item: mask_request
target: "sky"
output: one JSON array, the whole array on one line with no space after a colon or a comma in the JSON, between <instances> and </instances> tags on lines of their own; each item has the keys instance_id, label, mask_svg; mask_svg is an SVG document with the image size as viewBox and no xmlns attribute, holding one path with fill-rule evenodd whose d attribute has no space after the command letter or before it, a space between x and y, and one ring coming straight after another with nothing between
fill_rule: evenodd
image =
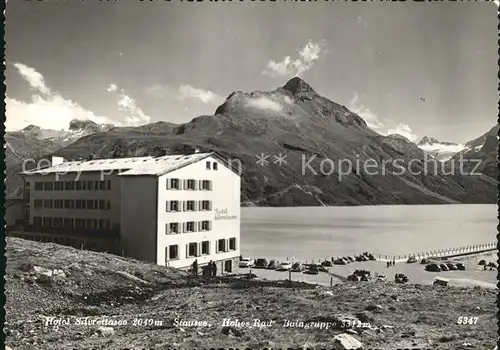
<instances>
[{"instance_id":1,"label":"sky","mask_svg":"<svg viewBox=\"0 0 500 350\"><path fill-rule=\"evenodd\" d=\"M238 90L248 92L273 90L298 75L320 94L348 108L365 119L370 127L382 134L398 133L415 141L427 135L445 141L466 142L488 131L496 122L498 113L497 76L497 5L485 2L393 3L315 2L311 3L277 2L118 2L8 2L6 12L6 129L16 130L32 124L51 129L66 129L72 119L90 119L97 122L131 126L161 121L181 123L201 115L212 114L231 92Z\"/></svg>"}]
</instances>

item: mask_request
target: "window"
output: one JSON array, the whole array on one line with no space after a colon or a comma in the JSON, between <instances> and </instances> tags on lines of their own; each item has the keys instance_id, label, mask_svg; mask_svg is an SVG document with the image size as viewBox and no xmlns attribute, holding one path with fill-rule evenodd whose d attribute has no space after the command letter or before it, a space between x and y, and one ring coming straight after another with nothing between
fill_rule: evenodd
<instances>
[{"instance_id":1,"label":"window","mask_svg":"<svg viewBox=\"0 0 500 350\"><path fill-rule=\"evenodd\" d=\"M207 200L202 200L204 201L200 201L199 207L201 211L207 211L211 210L211 201Z\"/></svg>"},{"instance_id":2,"label":"window","mask_svg":"<svg viewBox=\"0 0 500 350\"><path fill-rule=\"evenodd\" d=\"M87 200L87 209L94 209L94 200Z\"/></svg>"},{"instance_id":3,"label":"window","mask_svg":"<svg viewBox=\"0 0 500 350\"><path fill-rule=\"evenodd\" d=\"M213 170L218 170L218 163L214 162L213 165Z\"/></svg>"},{"instance_id":4,"label":"window","mask_svg":"<svg viewBox=\"0 0 500 350\"><path fill-rule=\"evenodd\" d=\"M94 223L95 219L87 219L86 222L86 227L89 229L91 229L98 228L94 226Z\"/></svg>"},{"instance_id":5,"label":"window","mask_svg":"<svg viewBox=\"0 0 500 350\"><path fill-rule=\"evenodd\" d=\"M86 200L81 200L81 203L82 209L86 209Z\"/></svg>"},{"instance_id":6,"label":"window","mask_svg":"<svg viewBox=\"0 0 500 350\"><path fill-rule=\"evenodd\" d=\"M82 201L78 199L76 200L75 201L75 208L78 209L82 209Z\"/></svg>"},{"instance_id":7,"label":"window","mask_svg":"<svg viewBox=\"0 0 500 350\"><path fill-rule=\"evenodd\" d=\"M210 180L202 180L201 185L201 189L204 190L210 190L212 189L212 185Z\"/></svg>"},{"instance_id":8,"label":"window","mask_svg":"<svg viewBox=\"0 0 500 350\"><path fill-rule=\"evenodd\" d=\"M64 182L56 181L54 185L54 189L57 191L61 191L64 190Z\"/></svg>"},{"instance_id":9,"label":"window","mask_svg":"<svg viewBox=\"0 0 500 350\"><path fill-rule=\"evenodd\" d=\"M170 245L165 248L165 257L166 261L171 260L179 259L178 249L178 245Z\"/></svg>"},{"instance_id":10,"label":"window","mask_svg":"<svg viewBox=\"0 0 500 350\"><path fill-rule=\"evenodd\" d=\"M63 225L63 227L68 228L72 228L72 226L71 219L69 218L64 218Z\"/></svg>"},{"instance_id":11,"label":"window","mask_svg":"<svg viewBox=\"0 0 500 350\"><path fill-rule=\"evenodd\" d=\"M167 189L180 189L180 183L179 179L175 178L170 178L172 179L167 179Z\"/></svg>"},{"instance_id":12,"label":"window","mask_svg":"<svg viewBox=\"0 0 500 350\"><path fill-rule=\"evenodd\" d=\"M180 233L179 225L180 224L176 222L174 223L167 223L166 226L166 234L169 234Z\"/></svg>"},{"instance_id":13,"label":"window","mask_svg":"<svg viewBox=\"0 0 500 350\"><path fill-rule=\"evenodd\" d=\"M61 218L55 217L57 218L53 218L52 223L53 227L57 228L61 228L63 224L63 219Z\"/></svg>"},{"instance_id":14,"label":"window","mask_svg":"<svg viewBox=\"0 0 500 350\"><path fill-rule=\"evenodd\" d=\"M180 211L179 206L179 201L173 200L175 201L167 201L167 206L166 211L175 212L176 212Z\"/></svg>"},{"instance_id":15,"label":"window","mask_svg":"<svg viewBox=\"0 0 500 350\"><path fill-rule=\"evenodd\" d=\"M42 226L45 227L50 227L51 225L51 218L49 217L43 217Z\"/></svg>"},{"instance_id":16,"label":"window","mask_svg":"<svg viewBox=\"0 0 500 350\"><path fill-rule=\"evenodd\" d=\"M206 164L206 169L209 170L211 169L211 162L207 161Z\"/></svg>"},{"instance_id":17,"label":"window","mask_svg":"<svg viewBox=\"0 0 500 350\"><path fill-rule=\"evenodd\" d=\"M224 239L219 239L217 242L217 252L225 252L226 250L226 240Z\"/></svg>"},{"instance_id":18,"label":"window","mask_svg":"<svg viewBox=\"0 0 500 350\"><path fill-rule=\"evenodd\" d=\"M186 222L182 225L184 225L184 229L183 232L195 232L195 222L193 221L189 221L191 222Z\"/></svg>"},{"instance_id":19,"label":"window","mask_svg":"<svg viewBox=\"0 0 500 350\"><path fill-rule=\"evenodd\" d=\"M185 206L184 211L194 211L196 210L195 205L195 201L191 200L185 202Z\"/></svg>"},{"instance_id":20,"label":"window","mask_svg":"<svg viewBox=\"0 0 500 350\"><path fill-rule=\"evenodd\" d=\"M74 222L75 224L75 228L78 229L83 229L84 227L84 219L77 218L76 217Z\"/></svg>"},{"instance_id":21,"label":"window","mask_svg":"<svg viewBox=\"0 0 500 350\"><path fill-rule=\"evenodd\" d=\"M87 189L90 191L94 189L94 181L88 181L87 185Z\"/></svg>"},{"instance_id":22,"label":"window","mask_svg":"<svg viewBox=\"0 0 500 350\"><path fill-rule=\"evenodd\" d=\"M71 200L65 200L64 203L64 207L67 209L73 209L74 207L74 200L70 199Z\"/></svg>"},{"instance_id":23,"label":"window","mask_svg":"<svg viewBox=\"0 0 500 350\"><path fill-rule=\"evenodd\" d=\"M78 191L82 190L82 182L80 181L76 181L76 190Z\"/></svg>"},{"instance_id":24,"label":"window","mask_svg":"<svg viewBox=\"0 0 500 350\"><path fill-rule=\"evenodd\" d=\"M105 190L105 181L99 181L99 190L101 190L101 191Z\"/></svg>"},{"instance_id":25,"label":"window","mask_svg":"<svg viewBox=\"0 0 500 350\"><path fill-rule=\"evenodd\" d=\"M232 261L230 260L226 260L228 261L224 261L224 272L230 272L228 273L232 272Z\"/></svg>"},{"instance_id":26,"label":"window","mask_svg":"<svg viewBox=\"0 0 500 350\"><path fill-rule=\"evenodd\" d=\"M42 208L43 202L43 200L39 199L34 199L34 207L37 208Z\"/></svg>"},{"instance_id":27,"label":"window","mask_svg":"<svg viewBox=\"0 0 500 350\"><path fill-rule=\"evenodd\" d=\"M44 190L47 191L52 191L53 189L53 183L51 182L44 182Z\"/></svg>"},{"instance_id":28,"label":"window","mask_svg":"<svg viewBox=\"0 0 500 350\"><path fill-rule=\"evenodd\" d=\"M35 182L35 190L38 191L42 191L44 187L43 184L43 182Z\"/></svg>"},{"instance_id":29,"label":"window","mask_svg":"<svg viewBox=\"0 0 500 350\"><path fill-rule=\"evenodd\" d=\"M229 241L229 250L236 250L236 238L230 238Z\"/></svg>"},{"instance_id":30,"label":"window","mask_svg":"<svg viewBox=\"0 0 500 350\"><path fill-rule=\"evenodd\" d=\"M107 180L107 190L111 190L111 180Z\"/></svg>"},{"instance_id":31,"label":"window","mask_svg":"<svg viewBox=\"0 0 500 350\"><path fill-rule=\"evenodd\" d=\"M201 255L209 255L210 253L210 245L209 241L203 241L201 245Z\"/></svg>"},{"instance_id":32,"label":"window","mask_svg":"<svg viewBox=\"0 0 500 350\"><path fill-rule=\"evenodd\" d=\"M196 243L190 243L188 244L187 245L187 252L186 257L192 257L197 256L197 252L198 244Z\"/></svg>"},{"instance_id":33,"label":"window","mask_svg":"<svg viewBox=\"0 0 500 350\"><path fill-rule=\"evenodd\" d=\"M94 181L94 190L97 191L99 190L99 181Z\"/></svg>"},{"instance_id":34,"label":"window","mask_svg":"<svg viewBox=\"0 0 500 350\"><path fill-rule=\"evenodd\" d=\"M200 231L209 231L211 228L211 222L207 220L205 221L203 221L199 222L200 227Z\"/></svg>"},{"instance_id":35,"label":"window","mask_svg":"<svg viewBox=\"0 0 500 350\"><path fill-rule=\"evenodd\" d=\"M42 226L42 218L40 217L34 217L33 222L34 226L38 227Z\"/></svg>"},{"instance_id":36,"label":"window","mask_svg":"<svg viewBox=\"0 0 500 350\"><path fill-rule=\"evenodd\" d=\"M187 179L189 180L184 180L184 189L187 190L196 190L196 181L193 179Z\"/></svg>"},{"instance_id":37,"label":"window","mask_svg":"<svg viewBox=\"0 0 500 350\"><path fill-rule=\"evenodd\" d=\"M106 219L99 219L99 229L108 230L110 227L110 220Z\"/></svg>"},{"instance_id":38,"label":"window","mask_svg":"<svg viewBox=\"0 0 500 350\"><path fill-rule=\"evenodd\" d=\"M82 181L81 183L81 187L83 191L86 191L87 189L87 181Z\"/></svg>"},{"instance_id":39,"label":"window","mask_svg":"<svg viewBox=\"0 0 500 350\"><path fill-rule=\"evenodd\" d=\"M54 202L54 208L57 209L62 209L64 203L62 199L57 199L53 200Z\"/></svg>"},{"instance_id":40,"label":"window","mask_svg":"<svg viewBox=\"0 0 500 350\"><path fill-rule=\"evenodd\" d=\"M45 207L43 208L52 208L53 204L52 200L50 199L45 199L44 202L43 206Z\"/></svg>"}]
</instances>

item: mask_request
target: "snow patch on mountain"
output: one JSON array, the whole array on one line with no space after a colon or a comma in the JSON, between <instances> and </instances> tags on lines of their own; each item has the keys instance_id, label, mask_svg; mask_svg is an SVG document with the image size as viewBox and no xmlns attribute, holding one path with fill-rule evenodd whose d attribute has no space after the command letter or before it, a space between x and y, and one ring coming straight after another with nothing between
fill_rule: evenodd
<instances>
[{"instance_id":1,"label":"snow patch on mountain","mask_svg":"<svg viewBox=\"0 0 500 350\"><path fill-rule=\"evenodd\" d=\"M426 136L416 144L417 146L426 153L436 159L442 161L446 161L450 159L457 153L462 151L467 148L465 144L458 144L450 142L443 142L431 137Z\"/></svg>"}]
</instances>

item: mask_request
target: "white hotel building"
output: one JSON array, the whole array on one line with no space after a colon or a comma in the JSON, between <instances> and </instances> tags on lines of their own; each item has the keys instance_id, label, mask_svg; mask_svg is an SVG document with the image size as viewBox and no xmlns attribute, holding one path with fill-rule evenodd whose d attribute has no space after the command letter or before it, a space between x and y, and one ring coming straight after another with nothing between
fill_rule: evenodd
<instances>
[{"instance_id":1,"label":"white hotel building","mask_svg":"<svg viewBox=\"0 0 500 350\"><path fill-rule=\"evenodd\" d=\"M213 153L195 153L190 155L173 155L158 157L147 157L77 161L66 162L61 158L54 157L50 167L28 171L21 173L25 181L24 237L28 233L40 240L67 243L65 239L78 246L84 245L89 249L92 243L103 241L119 242L119 251L125 256L179 268L189 268L196 259L201 267L211 260L217 262L217 273L234 271L237 267L240 253L240 176L227 162Z\"/></svg>"}]
</instances>

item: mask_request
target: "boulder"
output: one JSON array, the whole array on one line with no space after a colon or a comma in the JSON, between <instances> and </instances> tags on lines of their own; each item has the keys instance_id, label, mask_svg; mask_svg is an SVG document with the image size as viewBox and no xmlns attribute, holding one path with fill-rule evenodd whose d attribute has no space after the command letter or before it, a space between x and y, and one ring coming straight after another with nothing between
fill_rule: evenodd
<instances>
[{"instance_id":1,"label":"boulder","mask_svg":"<svg viewBox=\"0 0 500 350\"><path fill-rule=\"evenodd\" d=\"M113 328L114 327L106 327L102 326L97 329L97 330L100 335L104 337L114 336L115 332Z\"/></svg>"},{"instance_id":2,"label":"boulder","mask_svg":"<svg viewBox=\"0 0 500 350\"><path fill-rule=\"evenodd\" d=\"M355 338L351 335L346 333L341 333L343 334L336 335L333 339L333 341L334 349L343 350L350 350L363 349L363 346L361 342L360 342Z\"/></svg>"}]
</instances>

